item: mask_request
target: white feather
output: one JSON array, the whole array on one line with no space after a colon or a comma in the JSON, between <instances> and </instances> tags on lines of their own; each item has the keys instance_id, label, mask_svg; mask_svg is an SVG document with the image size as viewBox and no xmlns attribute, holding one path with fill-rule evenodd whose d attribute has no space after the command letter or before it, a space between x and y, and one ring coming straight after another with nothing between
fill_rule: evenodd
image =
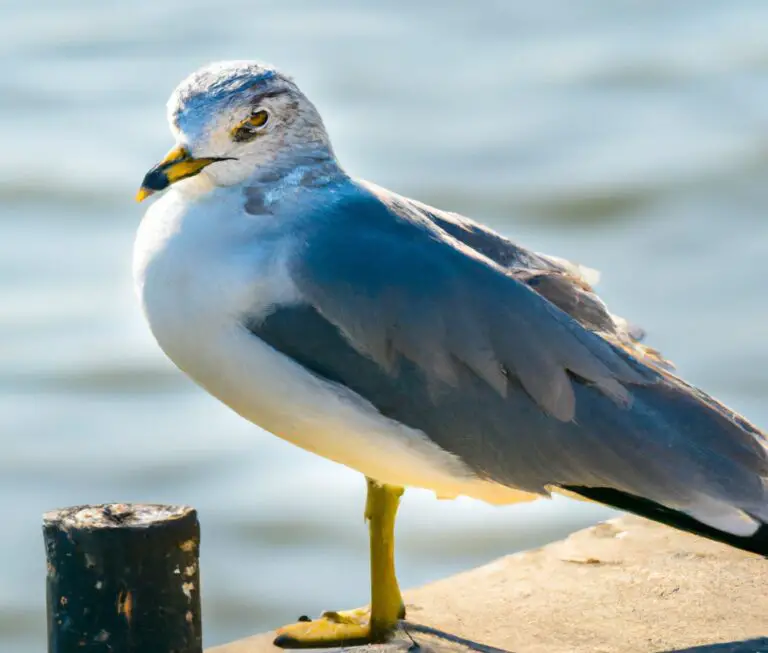
<instances>
[{"instance_id":1,"label":"white feather","mask_svg":"<svg viewBox=\"0 0 768 653\"><path fill-rule=\"evenodd\" d=\"M140 227L135 247L134 270L137 291L154 336L170 359L200 385L245 418L300 447L358 470L382 483L430 489L443 498L467 495L494 503L512 503L536 496L479 479L458 459L432 442L424 433L382 416L369 402L344 387L320 379L289 358L269 347L242 326L241 317L265 315L275 307L300 301L286 264L292 246L290 218L285 215L251 216L243 211L243 194L235 188L218 188L201 196L194 187L182 181L149 209Z\"/></svg>"}]
</instances>

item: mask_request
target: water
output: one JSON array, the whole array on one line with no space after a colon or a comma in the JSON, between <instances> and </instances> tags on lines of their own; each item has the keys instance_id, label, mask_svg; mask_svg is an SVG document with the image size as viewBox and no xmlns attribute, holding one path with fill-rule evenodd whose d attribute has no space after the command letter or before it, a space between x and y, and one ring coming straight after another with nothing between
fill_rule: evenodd
<instances>
[{"instance_id":1,"label":"water","mask_svg":"<svg viewBox=\"0 0 768 653\"><path fill-rule=\"evenodd\" d=\"M137 312L129 272L133 234L143 209L131 201L142 175L171 145L163 106L174 84L193 69L214 58L263 58L288 69L321 109L342 162L354 173L436 205L466 212L530 246L575 259L604 271L601 291L614 310L646 326L654 344L676 361L685 375L764 426L768 424L768 345L763 337L768 313L764 280L768 271L768 110L768 4L759 0L607 0L457 3L266 1L137 0L127 4L93 0L9 2L0 7L0 478L0 649L36 653L44 649L44 557L39 529L41 512L58 506L119 500L193 503L199 510L204 532L202 569L206 643L215 644L274 626L308 612L359 605L367 600L366 545L362 516L364 484L358 475L293 448L242 421L184 379L160 354ZM398 564L404 586L417 585L513 551L551 540L610 514L599 507L560 501L496 509L467 500L439 503L425 491L407 494L399 523Z\"/></svg>"}]
</instances>

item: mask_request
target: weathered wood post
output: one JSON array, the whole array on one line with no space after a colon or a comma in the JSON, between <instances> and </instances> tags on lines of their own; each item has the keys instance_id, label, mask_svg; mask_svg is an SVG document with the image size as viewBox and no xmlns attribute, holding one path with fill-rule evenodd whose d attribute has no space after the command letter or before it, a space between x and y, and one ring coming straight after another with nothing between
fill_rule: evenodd
<instances>
[{"instance_id":1,"label":"weathered wood post","mask_svg":"<svg viewBox=\"0 0 768 653\"><path fill-rule=\"evenodd\" d=\"M96 506L82 506L53 511L45 514L43 527L47 558L48 653L202 653L199 569L199 527L196 512L188 507L153 505L111 504Z\"/></svg>"}]
</instances>

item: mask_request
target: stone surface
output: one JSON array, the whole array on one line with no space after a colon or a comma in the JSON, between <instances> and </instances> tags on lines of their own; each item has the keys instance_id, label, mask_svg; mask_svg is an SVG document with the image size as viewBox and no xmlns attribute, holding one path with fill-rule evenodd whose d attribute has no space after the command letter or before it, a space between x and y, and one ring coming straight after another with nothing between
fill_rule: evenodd
<instances>
[{"instance_id":1,"label":"stone surface","mask_svg":"<svg viewBox=\"0 0 768 653\"><path fill-rule=\"evenodd\" d=\"M768 560L634 517L626 517L597 525L542 548L508 556L493 563L405 593L409 618L391 644L363 647L375 653L408 652L416 641L424 651L476 651L494 653L493 647L515 653L768 653ZM265 634L211 649L207 653L276 653L271 643L272 634ZM437 630L427 634L421 623Z\"/></svg>"}]
</instances>

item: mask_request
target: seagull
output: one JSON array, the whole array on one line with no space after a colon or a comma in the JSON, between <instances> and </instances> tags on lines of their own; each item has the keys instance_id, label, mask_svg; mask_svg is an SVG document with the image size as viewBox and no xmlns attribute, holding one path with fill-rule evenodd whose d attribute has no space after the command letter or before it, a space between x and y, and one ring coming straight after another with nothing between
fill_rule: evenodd
<instances>
[{"instance_id":1,"label":"seagull","mask_svg":"<svg viewBox=\"0 0 768 653\"><path fill-rule=\"evenodd\" d=\"M132 271L142 310L161 349L190 378L244 418L299 447L361 472L367 479L366 517L370 533L371 606L325 614L280 628L275 643L283 647L317 647L386 641L406 614L394 568L394 525L404 487L428 488L439 498L466 496L502 506L559 493L605 504L768 557L768 438L750 422L675 374L671 363L643 342L643 331L611 313L593 289L595 275L586 267L526 249L472 220L399 195L349 175L338 162L319 112L291 78L266 63L236 61L213 63L189 75L173 92L166 108L175 146L144 178L136 199L167 191L146 210L136 238Z\"/></svg>"}]
</instances>

